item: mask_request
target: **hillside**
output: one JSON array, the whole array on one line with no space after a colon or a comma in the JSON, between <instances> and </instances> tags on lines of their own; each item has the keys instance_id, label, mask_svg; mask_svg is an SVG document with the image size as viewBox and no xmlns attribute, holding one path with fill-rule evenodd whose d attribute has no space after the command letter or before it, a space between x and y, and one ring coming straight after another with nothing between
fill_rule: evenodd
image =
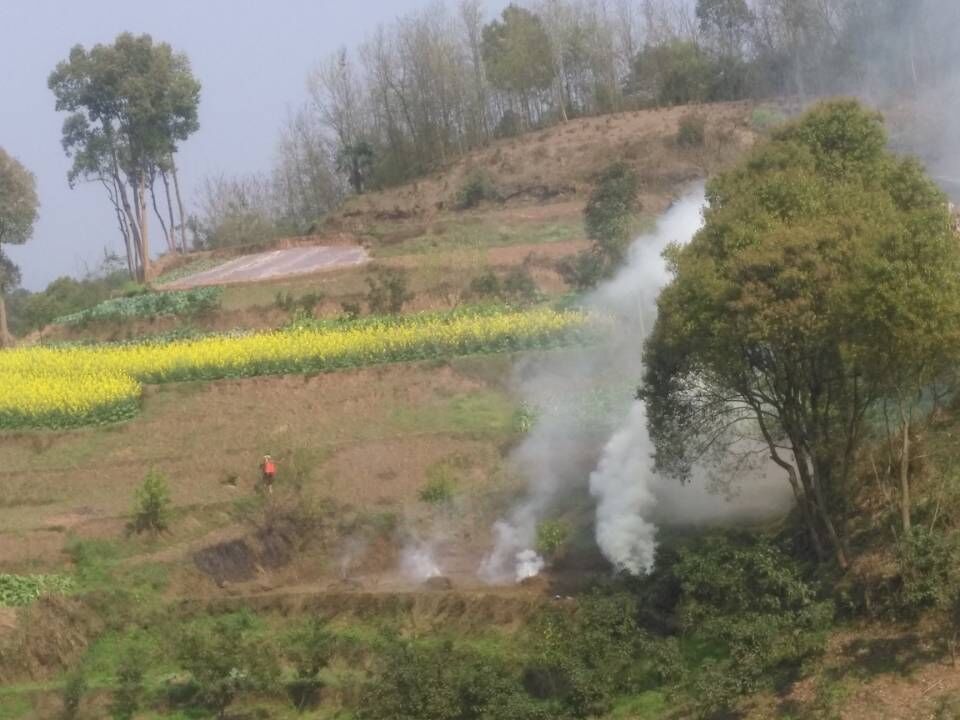
<instances>
[{"instance_id":1,"label":"hillside","mask_svg":"<svg viewBox=\"0 0 960 720\"><path fill-rule=\"evenodd\" d=\"M143 387L132 404L115 404L119 416L72 428L57 414L49 427L0 430L0 566L6 574L66 577L71 590L0 610L0 720L54 718L80 676L85 683L79 718L105 718L125 681L124 669L139 668L140 718L197 718L202 676L186 655L194 637L205 668L224 671L206 683L232 683L228 718L354 718L378 692L430 678L419 703L476 692L483 717L666 719L713 717L873 720L959 717L960 687L938 609L907 620L895 603L905 579L881 538L889 531L891 478L857 466L857 492L850 499L851 539L862 551L846 576L811 561L797 517L778 517L747 533L676 525L663 531L663 549L647 581L615 576L594 540L594 506L585 484L567 491L537 544L550 563L536 578L487 582L478 570L498 539L496 525L527 491L515 454L551 410L574 418L564 431L589 437L572 468L587 478L636 390L636 377L560 379L563 397L534 408L520 390L531 376L580 363L599 376L606 366L584 364L590 333L577 334L574 296L557 263L588 248L583 210L605 168L621 160L636 172L640 188L632 232L650 231L692 183L734 166L762 137L751 103L733 103L653 110L574 120L544 131L499 141L413 183L351 198L305 238L163 259L154 289L119 299L126 316L94 313L51 325L25 342L23 376L74 358L96 357ZM363 247L371 262L292 277L231 283L211 291L190 288L189 278L276 248L328 245ZM918 516L935 524L955 509L951 439L959 423L955 400L916 435ZM158 532L134 532L147 474L162 477L170 501ZM277 461L277 480L265 490L258 465L266 453ZM711 636L683 626L692 616L732 631ZM703 120L703 137L678 141L682 125ZM533 327L541 315L575 333ZM300 356L282 354L298 342L315 342ZM465 203L471 184L484 191ZM298 709L296 691L312 692Z\"/></svg>"}]
</instances>

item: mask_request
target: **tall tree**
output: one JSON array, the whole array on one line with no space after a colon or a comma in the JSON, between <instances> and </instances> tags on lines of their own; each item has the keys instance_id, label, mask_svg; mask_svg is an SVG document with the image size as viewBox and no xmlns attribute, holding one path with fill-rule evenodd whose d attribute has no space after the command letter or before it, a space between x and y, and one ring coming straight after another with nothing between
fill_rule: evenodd
<instances>
[{"instance_id":1,"label":"tall tree","mask_svg":"<svg viewBox=\"0 0 960 720\"><path fill-rule=\"evenodd\" d=\"M6 347L13 343L7 325L5 294L13 289L19 282L20 277L19 268L3 252L3 244L23 244L31 237L37 217L38 202L33 175L17 160L0 147L0 347Z\"/></svg>"},{"instance_id":2,"label":"tall tree","mask_svg":"<svg viewBox=\"0 0 960 720\"><path fill-rule=\"evenodd\" d=\"M484 27L482 36L483 58L491 83L499 89L513 95L519 99L527 124L534 124L540 116L535 110L538 103L539 95L550 88L555 76L555 67L550 39L539 16L521 7L511 4L502 12L501 19L493 21Z\"/></svg>"},{"instance_id":3,"label":"tall tree","mask_svg":"<svg viewBox=\"0 0 960 720\"><path fill-rule=\"evenodd\" d=\"M658 321L646 348L647 373L641 395L646 399L658 465L666 472L683 477L705 450L753 437L787 475L815 548L830 548L839 565L846 568L849 558L845 530L850 504L850 483L871 415L900 393L902 398L957 364L960 321L960 246L951 232L946 199L914 161L897 158L886 150L886 136L879 118L850 100L821 105L754 151L741 166L714 179L709 186L705 225L688 246L669 251L673 280L660 297Z\"/></svg>"},{"instance_id":4,"label":"tall tree","mask_svg":"<svg viewBox=\"0 0 960 720\"><path fill-rule=\"evenodd\" d=\"M200 86L192 74L188 59L165 43L155 43L150 36L123 33L110 45L97 45L88 51L78 44L71 50L68 60L59 63L47 81L55 96L57 110L70 112L63 125L63 147L74 163L67 176L72 186L80 179L98 181L104 185L114 209L127 252L130 272L140 280L148 279L150 270L150 253L147 196L153 194L153 182L160 173L172 172L176 181L173 158L181 142L198 129L198 109Z\"/></svg>"}]
</instances>

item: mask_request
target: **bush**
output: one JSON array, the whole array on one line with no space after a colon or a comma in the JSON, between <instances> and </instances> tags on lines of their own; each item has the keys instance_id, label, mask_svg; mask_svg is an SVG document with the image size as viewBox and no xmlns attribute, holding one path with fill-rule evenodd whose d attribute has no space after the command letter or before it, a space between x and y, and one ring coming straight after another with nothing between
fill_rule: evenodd
<instances>
[{"instance_id":1,"label":"bush","mask_svg":"<svg viewBox=\"0 0 960 720\"><path fill-rule=\"evenodd\" d=\"M427 482L420 491L419 497L422 502L435 506L448 504L453 501L456 486L455 471L447 460L428 467L426 472Z\"/></svg>"},{"instance_id":2,"label":"bush","mask_svg":"<svg viewBox=\"0 0 960 720\"><path fill-rule=\"evenodd\" d=\"M244 612L194 623L182 633L177 642L176 657L181 667L190 674L197 688L192 702L215 714L216 718L223 718L227 709L239 695L248 692L270 690L274 685L279 673L275 652L267 639L256 636L254 617Z\"/></svg>"},{"instance_id":3,"label":"bush","mask_svg":"<svg viewBox=\"0 0 960 720\"><path fill-rule=\"evenodd\" d=\"M494 271L488 269L485 273L473 279L468 286L468 294L470 297L493 298L500 298L503 292L503 288L499 278Z\"/></svg>"},{"instance_id":4,"label":"bush","mask_svg":"<svg viewBox=\"0 0 960 720\"><path fill-rule=\"evenodd\" d=\"M555 558L560 552L567 541L569 536L569 526L561 520L549 520L541 522L537 527L536 534L536 549L538 553L549 559Z\"/></svg>"},{"instance_id":5,"label":"bush","mask_svg":"<svg viewBox=\"0 0 960 720\"><path fill-rule=\"evenodd\" d=\"M83 668L78 668L67 675L61 694L62 704L61 718L64 720L77 720L81 704L88 689L88 684Z\"/></svg>"},{"instance_id":6,"label":"bush","mask_svg":"<svg viewBox=\"0 0 960 720\"><path fill-rule=\"evenodd\" d=\"M679 591L675 614L678 625L688 642L700 648L701 662L687 687L703 716L729 711L740 696L792 678L808 658L819 656L825 648L826 632L833 620L834 608L832 602L819 600L815 586L804 578L796 563L765 539L746 535L717 535L703 538L680 551L676 562L670 569Z\"/></svg>"},{"instance_id":7,"label":"bush","mask_svg":"<svg viewBox=\"0 0 960 720\"><path fill-rule=\"evenodd\" d=\"M647 669L643 661L651 640L636 624L637 608L635 598L625 593L605 593L598 592L580 599L576 615L560 610L549 610L535 625L534 658L524 672L524 686L537 698L557 700L572 718L583 718L606 714L611 709L614 698L619 695L635 693L643 689Z\"/></svg>"},{"instance_id":8,"label":"bush","mask_svg":"<svg viewBox=\"0 0 960 720\"><path fill-rule=\"evenodd\" d=\"M505 276L502 281L493 270L488 270L471 281L465 294L466 298L476 298L495 299L517 305L523 305L534 302L540 299L540 294L536 284L526 267L518 266L511 269Z\"/></svg>"},{"instance_id":9,"label":"bush","mask_svg":"<svg viewBox=\"0 0 960 720\"><path fill-rule=\"evenodd\" d=\"M378 670L364 691L357 716L359 720L445 720L509 718L513 720L546 720L555 716L524 693L518 680L499 660L456 648L449 642L434 646L403 640L391 640L381 659Z\"/></svg>"},{"instance_id":10,"label":"bush","mask_svg":"<svg viewBox=\"0 0 960 720\"><path fill-rule=\"evenodd\" d=\"M568 286L579 291L585 291L594 287L609 275L609 266L601 254L588 249L574 256L561 259L557 262L556 269Z\"/></svg>"},{"instance_id":11,"label":"bush","mask_svg":"<svg viewBox=\"0 0 960 720\"><path fill-rule=\"evenodd\" d=\"M117 668L115 687L109 710L112 720L132 720L141 707L144 691L144 682L145 667L142 648L131 647L122 657Z\"/></svg>"},{"instance_id":12,"label":"bush","mask_svg":"<svg viewBox=\"0 0 960 720\"><path fill-rule=\"evenodd\" d=\"M147 474L141 486L136 490L133 514L133 518L127 527L129 534L139 534L146 532L156 535L166 531L169 525L171 501L168 484L164 476L155 469L151 469Z\"/></svg>"},{"instance_id":13,"label":"bush","mask_svg":"<svg viewBox=\"0 0 960 720\"><path fill-rule=\"evenodd\" d=\"M334 637L328 630L325 623L317 618L310 618L304 625L288 635L284 650L284 654L294 670L295 676L286 686L288 694L294 707L301 711L314 707L319 702L319 692L323 685L318 675L329 663L332 658Z\"/></svg>"},{"instance_id":14,"label":"bush","mask_svg":"<svg viewBox=\"0 0 960 720\"><path fill-rule=\"evenodd\" d=\"M454 205L456 210L464 210L474 208L484 201L500 201L500 196L488 172L480 168L474 168L467 173L456 195Z\"/></svg>"},{"instance_id":15,"label":"bush","mask_svg":"<svg viewBox=\"0 0 960 720\"><path fill-rule=\"evenodd\" d=\"M679 147L684 148L692 148L701 147L705 144L706 134L706 120L704 116L697 114L690 114L685 116L681 119L676 137L676 142Z\"/></svg>"},{"instance_id":16,"label":"bush","mask_svg":"<svg viewBox=\"0 0 960 720\"><path fill-rule=\"evenodd\" d=\"M367 300L370 312L374 314L400 314L405 304L413 299L414 295L408 289L408 276L405 270L387 267L381 267L374 271L373 275L366 278L368 289Z\"/></svg>"},{"instance_id":17,"label":"bush","mask_svg":"<svg viewBox=\"0 0 960 720\"><path fill-rule=\"evenodd\" d=\"M557 269L568 284L579 290L589 289L602 280L611 277L622 264L635 227L635 217L640 208L637 198L639 190L639 180L634 170L621 161L608 167L602 174L585 208L584 219L587 235L593 242L593 247L575 256L558 262Z\"/></svg>"},{"instance_id":18,"label":"bush","mask_svg":"<svg viewBox=\"0 0 960 720\"><path fill-rule=\"evenodd\" d=\"M951 601L954 581L953 573L960 556L956 541L946 535L917 525L908 533L900 537L896 549L900 580L895 609L897 614L915 617L924 609L949 607Z\"/></svg>"},{"instance_id":19,"label":"bush","mask_svg":"<svg viewBox=\"0 0 960 720\"><path fill-rule=\"evenodd\" d=\"M753 112L751 118L752 125L755 130L762 133L768 133L787 122L787 118L784 113L774 106L765 105L756 108Z\"/></svg>"}]
</instances>

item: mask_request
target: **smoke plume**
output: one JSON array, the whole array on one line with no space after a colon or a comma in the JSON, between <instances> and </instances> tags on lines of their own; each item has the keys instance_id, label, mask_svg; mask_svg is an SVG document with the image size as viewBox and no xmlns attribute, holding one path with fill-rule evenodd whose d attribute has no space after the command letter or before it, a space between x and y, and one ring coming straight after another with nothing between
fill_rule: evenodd
<instances>
[{"instance_id":1,"label":"smoke plume","mask_svg":"<svg viewBox=\"0 0 960 720\"><path fill-rule=\"evenodd\" d=\"M540 413L536 424L510 460L529 483L524 499L494 526L494 548L481 567L481 576L490 581L518 580L540 571L544 564L534 551L537 524L588 490L596 504L596 544L614 567L637 575L650 569L654 559L658 524L703 524L769 516L785 512L791 504L789 489L782 478L768 477L762 467L743 471L737 479L751 482L751 503L746 503L733 491L720 495L706 470L700 468L685 487L654 474L644 404L632 399L642 375L642 345L656 318L656 297L669 278L662 255L669 243L687 243L702 224L702 210L705 202L703 185L695 186L669 209L653 232L642 236L632 243L625 268L586 299L587 308L615 319L616 330L599 345L525 359L516 367L514 383L519 395Z\"/></svg>"}]
</instances>

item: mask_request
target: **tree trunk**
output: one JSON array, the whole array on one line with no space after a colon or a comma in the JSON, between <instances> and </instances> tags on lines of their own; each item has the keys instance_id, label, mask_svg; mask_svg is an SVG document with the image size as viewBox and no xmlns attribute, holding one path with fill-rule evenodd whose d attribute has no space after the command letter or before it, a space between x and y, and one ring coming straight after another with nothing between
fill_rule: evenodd
<instances>
[{"instance_id":1,"label":"tree trunk","mask_svg":"<svg viewBox=\"0 0 960 720\"><path fill-rule=\"evenodd\" d=\"M827 508L827 503L823 488L822 477L824 473L823 469L812 462L811 483L816 501L817 512L827 532L828 537L833 548L837 562L842 570L847 570L850 565L845 547Z\"/></svg>"},{"instance_id":2,"label":"tree trunk","mask_svg":"<svg viewBox=\"0 0 960 720\"><path fill-rule=\"evenodd\" d=\"M140 228L141 282L147 282L150 278L150 256L148 230L148 217L146 203L146 196L145 179L140 177L137 185L136 194L139 228Z\"/></svg>"},{"instance_id":3,"label":"tree trunk","mask_svg":"<svg viewBox=\"0 0 960 720\"><path fill-rule=\"evenodd\" d=\"M142 254L142 245L138 221L133 211L124 181L120 176L116 155L114 152L112 173L114 182L118 190L131 235L132 254L128 252L128 265L132 264L134 270L133 279L137 280L141 279Z\"/></svg>"},{"instance_id":4,"label":"tree trunk","mask_svg":"<svg viewBox=\"0 0 960 720\"><path fill-rule=\"evenodd\" d=\"M183 252L187 252L186 227L186 221L184 212L184 208L181 196L178 179L178 173L172 153L170 159L170 164L174 187L178 208L180 223L181 245Z\"/></svg>"},{"instance_id":5,"label":"tree trunk","mask_svg":"<svg viewBox=\"0 0 960 720\"><path fill-rule=\"evenodd\" d=\"M5 301L4 293L0 290L0 348L8 348L14 346L14 340L8 329Z\"/></svg>"},{"instance_id":6,"label":"tree trunk","mask_svg":"<svg viewBox=\"0 0 960 720\"><path fill-rule=\"evenodd\" d=\"M911 509L909 468L910 460L910 419L903 415L902 428L902 442L900 464L901 510L901 516L904 533L909 533L911 530Z\"/></svg>"},{"instance_id":7,"label":"tree trunk","mask_svg":"<svg viewBox=\"0 0 960 720\"><path fill-rule=\"evenodd\" d=\"M157 204L153 181L151 181L149 188L149 192L153 209L157 217L169 252L175 252L175 247L173 244L172 231L172 227L168 230L167 226Z\"/></svg>"},{"instance_id":8,"label":"tree trunk","mask_svg":"<svg viewBox=\"0 0 960 720\"><path fill-rule=\"evenodd\" d=\"M160 174L164 185L165 195L170 225L170 236L172 243L171 251L178 251L178 245L175 220L169 182L166 171L161 169Z\"/></svg>"}]
</instances>

